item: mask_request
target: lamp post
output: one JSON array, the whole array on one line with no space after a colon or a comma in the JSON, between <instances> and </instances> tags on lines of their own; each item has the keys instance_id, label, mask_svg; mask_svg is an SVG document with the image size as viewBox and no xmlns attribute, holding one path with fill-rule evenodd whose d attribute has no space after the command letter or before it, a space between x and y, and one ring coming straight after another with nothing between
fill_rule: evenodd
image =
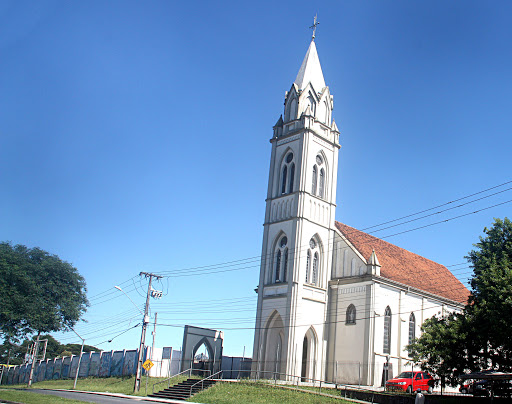
<instances>
[{"instance_id":1,"label":"lamp post","mask_svg":"<svg viewBox=\"0 0 512 404\"><path fill-rule=\"evenodd\" d=\"M140 309L134 302L130 297L122 288L118 286L114 286L117 290L121 291L132 303L139 311L140 313L144 315L144 314Z\"/></svg>"}]
</instances>

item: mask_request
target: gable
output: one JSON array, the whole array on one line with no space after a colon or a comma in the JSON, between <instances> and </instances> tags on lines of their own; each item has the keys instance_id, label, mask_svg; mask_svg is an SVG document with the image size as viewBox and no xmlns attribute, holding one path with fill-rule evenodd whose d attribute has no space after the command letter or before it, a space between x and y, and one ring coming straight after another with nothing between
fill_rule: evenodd
<instances>
[{"instance_id":1,"label":"gable","mask_svg":"<svg viewBox=\"0 0 512 404\"><path fill-rule=\"evenodd\" d=\"M368 260L374 249L381 266L380 273L382 277L458 302L466 304L470 293L466 287L444 266L435 262L363 232L339 222L335 222L335 226L352 245L358 250L360 254Z\"/></svg>"}]
</instances>

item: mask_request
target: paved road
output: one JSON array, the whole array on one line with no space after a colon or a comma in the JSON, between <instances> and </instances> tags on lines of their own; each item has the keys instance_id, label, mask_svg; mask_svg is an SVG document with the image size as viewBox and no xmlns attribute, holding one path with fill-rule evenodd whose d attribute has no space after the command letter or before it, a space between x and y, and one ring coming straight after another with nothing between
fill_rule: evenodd
<instances>
[{"instance_id":1,"label":"paved road","mask_svg":"<svg viewBox=\"0 0 512 404\"><path fill-rule=\"evenodd\" d=\"M39 394L54 395L65 398L83 401L86 402L106 404L125 404L129 403L133 404L144 403L150 403L148 401L137 399L117 397L108 396L100 395L89 393L83 393L67 391L58 391L37 389L31 388L33 389L23 389L23 391L33 392ZM50 398L48 402L51 402Z\"/></svg>"}]
</instances>

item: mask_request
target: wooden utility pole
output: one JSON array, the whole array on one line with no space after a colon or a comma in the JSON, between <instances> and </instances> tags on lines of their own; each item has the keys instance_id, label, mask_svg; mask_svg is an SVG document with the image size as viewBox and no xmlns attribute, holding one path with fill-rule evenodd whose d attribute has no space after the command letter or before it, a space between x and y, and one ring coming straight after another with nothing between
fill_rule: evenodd
<instances>
[{"instance_id":1,"label":"wooden utility pole","mask_svg":"<svg viewBox=\"0 0 512 404\"><path fill-rule=\"evenodd\" d=\"M40 333L38 333L37 338L34 344L34 348L32 358L31 368L30 371L28 383L28 387L31 387L33 379L33 376L35 364L36 363L38 347L39 343Z\"/></svg>"},{"instance_id":2,"label":"wooden utility pole","mask_svg":"<svg viewBox=\"0 0 512 404\"><path fill-rule=\"evenodd\" d=\"M147 278L149 278L148 288L145 307L144 316L143 320L142 327L141 339L139 348L137 368L135 381L134 388L134 392L139 392L140 388L142 369L144 348L145 344L145 337L147 326L149 322L149 318L148 314L149 308L149 301L151 294L152 278L159 279L163 277L150 273L144 272L140 272L141 277L143 275Z\"/></svg>"}]
</instances>

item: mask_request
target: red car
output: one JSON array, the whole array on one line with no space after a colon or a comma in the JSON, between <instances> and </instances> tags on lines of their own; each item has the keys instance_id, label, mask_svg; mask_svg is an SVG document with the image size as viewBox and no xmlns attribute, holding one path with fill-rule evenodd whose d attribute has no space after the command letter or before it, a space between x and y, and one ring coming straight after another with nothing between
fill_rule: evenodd
<instances>
[{"instance_id":1,"label":"red car","mask_svg":"<svg viewBox=\"0 0 512 404\"><path fill-rule=\"evenodd\" d=\"M396 377L387 381L385 385L385 391L395 391L411 393L418 390L418 388L429 393L432 393L434 384L434 380L427 372L419 371L411 372L403 372Z\"/></svg>"}]
</instances>

